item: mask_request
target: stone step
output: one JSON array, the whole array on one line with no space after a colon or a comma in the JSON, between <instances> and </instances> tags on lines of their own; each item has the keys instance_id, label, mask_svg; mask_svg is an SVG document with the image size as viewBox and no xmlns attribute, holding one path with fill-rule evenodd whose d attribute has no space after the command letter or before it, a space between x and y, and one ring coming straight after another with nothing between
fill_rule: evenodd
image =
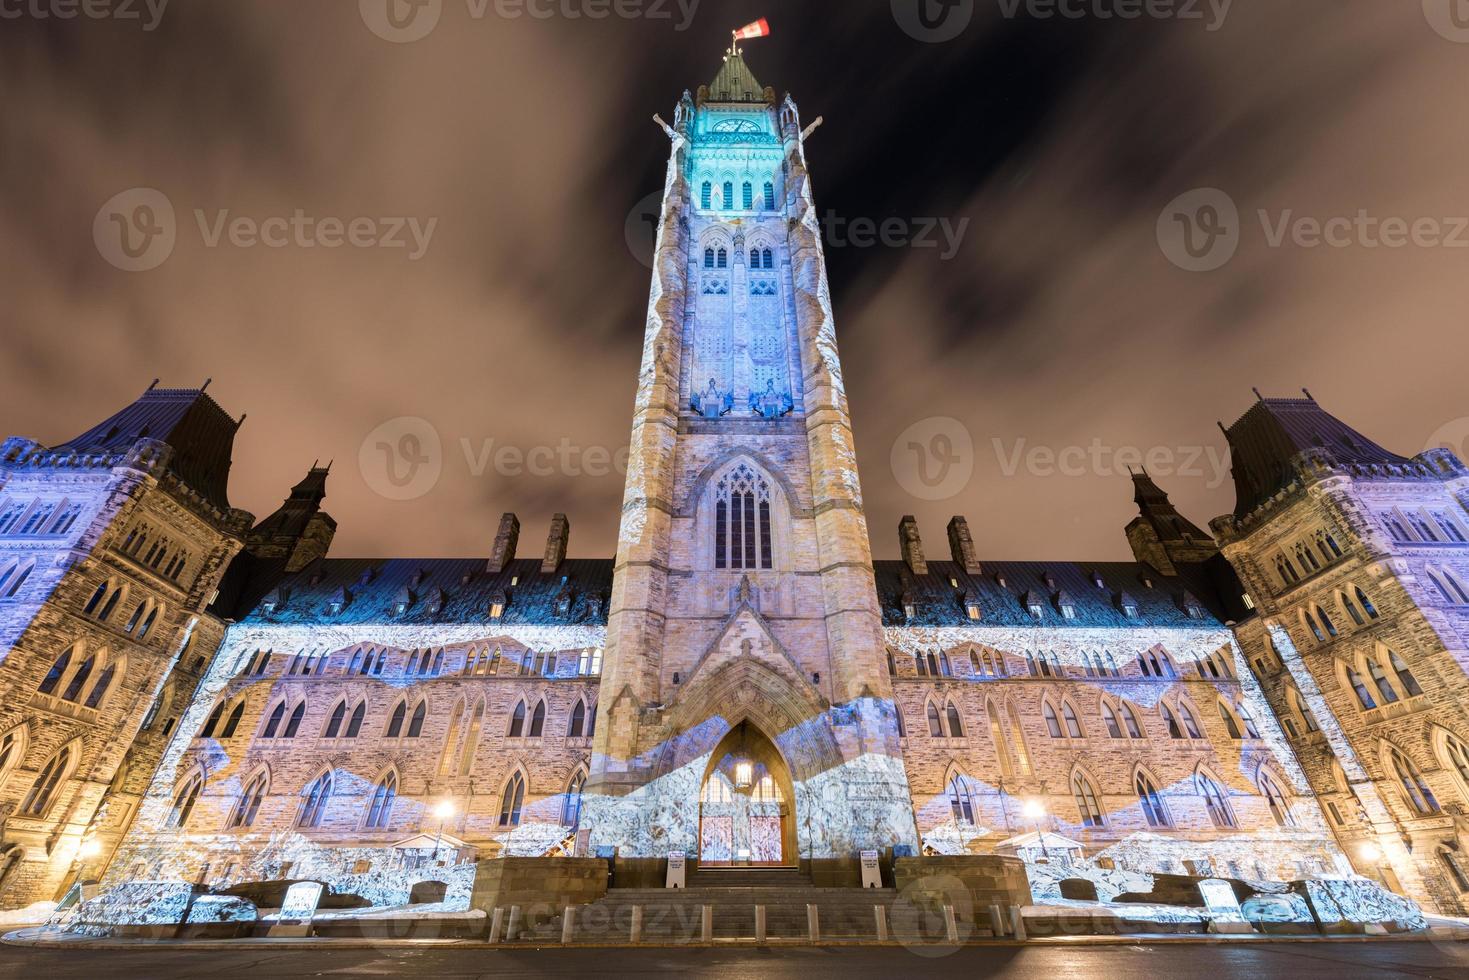
<instances>
[{"instance_id":1,"label":"stone step","mask_svg":"<svg viewBox=\"0 0 1469 980\"><path fill-rule=\"evenodd\" d=\"M702 906L713 905L712 937L719 939L754 938L754 905L765 905L767 938L803 939L808 936L807 899L818 907L820 934L832 938L876 938L874 906L884 906L891 938L940 941L947 931L941 916L927 915L900 901L893 889L800 889L795 892L774 890L761 901L734 900L729 890L701 889L696 893L658 889L630 889L613 892L594 904L576 907L573 942L628 937L634 906L643 908L643 939L650 941L696 940L702 936ZM562 916L559 912L525 930L519 939L535 941L560 941ZM965 924L966 936L989 936L987 911L983 911Z\"/></svg>"}]
</instances>

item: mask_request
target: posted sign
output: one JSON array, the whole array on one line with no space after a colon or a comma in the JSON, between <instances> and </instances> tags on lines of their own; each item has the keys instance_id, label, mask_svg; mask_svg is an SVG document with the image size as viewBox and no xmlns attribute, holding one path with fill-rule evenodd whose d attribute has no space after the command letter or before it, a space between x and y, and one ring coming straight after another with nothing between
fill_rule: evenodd
<instances>
[{"instance_id":1,"label":"posted sign","mask_svg":"<svg viewBox=\"0 0 1469 980\"><path fill-rule=\"evenodd\" d=\"M668 856L668 860L666 876L666 888L686 888L686 860L684 852L671 852Z\"/></svg>"}]
</instances>

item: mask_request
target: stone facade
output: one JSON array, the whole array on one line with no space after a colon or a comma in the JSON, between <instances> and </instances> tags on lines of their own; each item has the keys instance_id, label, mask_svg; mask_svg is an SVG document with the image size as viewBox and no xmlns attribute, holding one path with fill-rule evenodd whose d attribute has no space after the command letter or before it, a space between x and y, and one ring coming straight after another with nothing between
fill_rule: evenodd
<instances>
[{"instance_id":1,"label":"stone facade","mask_svg":"<svg viewBox=\"0 0 1469 980\"><path fill-rule=\"evenodd\" d=\"M1447 450L1432 450L1410 459L1394 455L1327 414L1309 395L1303 399L1262 399L1229 430L1240 503L1235 513L1213 521L1214 530L1259 611L1238 628L1239 641L1346 853L1360 871L1429 906L1455 915L1469 911L1469 836L1469 679L1465 672L1469 626L1469 520L1469 470Z\"/></svg>"},{"instance_id":2,"label":"stone facade","mask_svg":"<svg viewBox=\"0 0 1469 980\"><path fill-rule=\"evenodd\" d=\"M130 807L157 767L159 746L176 724L223 633L203 613L226 567L241 546L250 515L229 508L222 489L236 423L203 392L150 389L137 403L78 438L49 449L27 439L10 438L0 450L0 637L5 669L0 676L0 809L4 815L0 902L10 907L48 899L92 868L104 866L128 819Z\"/></svg>"},{"instance_id":3,"label":"stone facade","mask_svg":"<svg viewBox=\"0 0 1469 980\"><path fill-rule=\"evenodd\" d=\"M848 873L860 850L945 857L1026 854L1024 840L1064 839L1103 870L1294 880L1348 869L1339 846L1381 845L1395 886L1442 908L1458 909L1451 868L1460 829L1463 659L1460 545L1438 515L1462 529L1467 471L1448 454L1343 465L1316 451L1294 457L1289 485L1257 486L1282 468L1237 449L1242 511L1213 525L1224 553L1143 473L1134 477L1133 562L996 562L983 559L964 517L948 523L949 557L927 552L911 517L898 526L900 561L872 560L799 115L730 54L713 85L681 100L674 117L616 560L571 559L570 520L557 514L543 547L519 559L520 521L504 514L485 558L420 560L331 558L325 470L314 466L278 511L256 525L225 502L229 420L202 392L151 394L83 438L50 449L11 439L0 463L0 571L36 561L12 596L0 585L6 664L0 801L17 808L62 744L78 746L38 816L12 813L3 832L12 857L0 886L5 905L52 897L71 880L237 883L312 877L367 886L396 902L438 865L501 858L606 862L652 875L671 851L700 863L803 865L819 880ZM46 674L70 643L128 658L93 708L69 661L54 682ZM1329 527L1336 554L1288 586L1271 579L1277 555ZM143 523L189 554L178 582L134 542ZM1350 594L1363 624L1333 605L1329 638L1313 644L1302 611ZM1412 814L1386 745L1411 760L1432 803ZM32 499L83 504L72 523L28 527ZM1399 695L1363 711L1341 666ZM108 620L90 598L103 581L132 588ZM129 622L144 595L163 609L144 637ZM1415 541L1409 506L1440 527L1447 540Z\"/></svg>"}]
</instances>

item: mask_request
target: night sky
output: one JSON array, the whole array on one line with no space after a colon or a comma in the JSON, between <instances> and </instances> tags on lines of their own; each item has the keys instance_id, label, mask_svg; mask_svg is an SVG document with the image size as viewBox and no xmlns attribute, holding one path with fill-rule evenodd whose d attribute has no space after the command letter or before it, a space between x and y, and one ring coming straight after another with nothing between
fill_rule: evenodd
<instances>
[{"instance_id":1,"label":"night sky","mask_svg":"<svg viewBox=\"0 0 1469 980\"><path fill-rule=\"evenodd\" d=\"M1433 29L1435 0L1236 0L1221 24L1205 2L1202 20L1045 19L1008 0L968 0L949 12L970 21L954 40L929 44L906 34L887 1L702 0L687 25L677 3L659 4L667 18L502 17L470 0L445 0L437 27L414 43L391 43L370 31L356 0L171 0L160 18L58 18L51 0L25 0L0 22L0 264L3 286L0 430L54 444L79 433L161 378L165 387L200 385L245 423L236 442L231 502L264 517L314 460L335 459L326 507L340 523L334 555L484 555L502 510L519 512L527 552L537 553L553 511L571 516L573 555L598 558L614 552L622 475L474 473L485 447L626 447L649 283L636 249L639 202L660 188L669 142L650 119L714 76L731 28L766 15L774 35L745 46L755 76L825 121L806 146L819 211L931 234L938 247L828 245L827 256L875 553L894 556L900 515L917 514L931 556L944 556L947 517L965 513L984 558L1125 558L1122 528L1134 513L1122 446L1152 452L1154 476L1197 523L1233 508L1216 420L1233 422L1254 398L1310 390L1327 408L1395 451L1413 455L1441 430L1459 450L1469 436L1465 316L1469 264L1468 123L1469 39ZM219 220L294 215L318 219L435 222L426 249L374 247L208 243ZM1167 205L1193 188L1221 188L1239 208L1239 253L1213 272L1188 272L1169 261L1155 231ZM165 262L145 272L115 269L96 242L94 219L113 195L142 187L160 190L176 213L176 242ZM427 494L396 502L374 491L358 452L377 426L404 415L427 419L442 440L442 475ZM891 463L895 439L914 424L923 438L968 432L973 475L941 501L915 498ZM1269 239L1281 219L1355 217L1434 220L1457 246L1374 247L1355 230L1339 247ZM1062 473L1045 454L1079 446ZM951 254L941 228L963 232Z\"/></svg>"}]
</instances>

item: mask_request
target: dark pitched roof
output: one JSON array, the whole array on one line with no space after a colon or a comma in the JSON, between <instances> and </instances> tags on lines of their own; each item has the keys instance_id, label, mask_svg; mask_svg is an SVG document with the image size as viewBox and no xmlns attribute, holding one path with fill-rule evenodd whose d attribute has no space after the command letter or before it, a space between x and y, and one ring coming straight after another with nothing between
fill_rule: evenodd
<instances>
[{"instance_id":1,"label":"dark pitched roof","mask_svg":"<svg viewBox=\"0 0 1469 980\"><path fill-rule=\"evenodd\" d=\"M288 497L278 509L259 523L252 531L252 535L294 536L302 533L310 519L317 514L326 494L326 482L330 467L321 467L313 465L304 478L293 487Z\"/></svg>"},{"instance_id":2,"label":"dark pitched roof","mask_svg":"<svg viewBox=\"0 0 1469 980\"><path fill-rule=\"evenodd\" d=\"M875 561L874 573L885 626L991 626L1064 628L1217 627L1230 612L1221 599L1208 563L1188 567L1178 576L1165 576L1145 564L1128 562L982 562L983 575L970 575L951 561L928 561L928 575L913 575L903 561ZM1185 595L1195 595L1208 615L1202 620L1190 617L1185 608ZM1027 609L1027 597L1040 598L1045 609L1039 624ZM978 602L982 616L978 624L969 619L965 603L971 596ZM1121 610L1123 593L1135 601L1139 615L1130 618ZM901 606L905 590L914 603L915 615L909 620ZM1063 601L1075 608L1075 619L1064 618L1059 607Z\"/></svg>"},{"instance_id":3,"label":"dark pitched roof","mask_svg":"<svg viewBox=\"0 0 1469 980\"><path fill-rule=\"evenodd\" d=\"M764 90L746 64L741 53L737 50L732 53L726 53L723 64L709 87L708 97L710 101L760 103L765 103Z\"/></svg>"},{"instance_id":4,"label":"dark pitched roof","mask_svg":"<svg viewBox=\"0 0 1469 980\"><path fill-rule=\"evenodd\" d=\"M1139 509L1139 515L1149 523L1162 541L1177 541L1188 537L1195 541L1209 541L1211 536L1178 512L1165 492L1145 472L1132 474L1135 493L1134 500Z\"/></svg>"},{"instance_id":5,"label":"dark pitched roof","mask_svg":"<svg viewBox=\"0 0 1469 980\"><path fill-rule=\"evenodd\" d=\"M1236 488L1236 517L1243 517L1289 484L1296 477L1291 461L1300 453L1313 451L1340 465L1402 465L1411 461L1385 449L1321 408L1313 398L1291 399L1267 399L1262 397L1237 421L1225 431L1232 453L1232 467Z\"/></svg>"},{"instance_id":6,"label":"dark pitched roof","mask_svg":"<svg viewBox=\"0 0 1469 980\"><path fill-rule=\"evenodd\" d=\"M167 468L186 485L218 508L229 510L227 488L234 436L240 424L201 389L160 389L155 387L148 390L131 404L82 434L50 448L61 451L122 453L128 451L139 439L148 438L164 442L174 449Z\"/></svg>"},{"instance_id":7,"label":"dark pitched roof","mask_svg":"<svg viewBox=\"0 0 1469 980\"><path fill-rule=\"evenodd\" d=\"M555 573L541 574L541 558L516 559L498 573L485 572L485 558L431 559L335 559L327 557L280 581L282 603L272 611L266 611L263 600L273 597L274 587L239 618L252 623L435 623L488 622L492 602L505 601L503 616L497 622L506 625L541 625L576 624L605 625L613 564L612 559L566 559ZM558 609L558 598L570 599L566 613ZM405 613L397 614L396 606L406 599L409 603ZM332 613L330 605L341 600L342 610Z\"/></svg>"}]
</instances>

